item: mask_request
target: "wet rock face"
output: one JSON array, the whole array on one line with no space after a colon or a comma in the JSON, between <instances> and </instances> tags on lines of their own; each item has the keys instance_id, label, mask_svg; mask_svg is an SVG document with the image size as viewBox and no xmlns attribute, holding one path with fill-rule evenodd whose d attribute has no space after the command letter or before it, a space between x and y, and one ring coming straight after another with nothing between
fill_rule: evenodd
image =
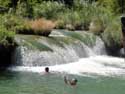
<instances>
[{"instance_id":1,"label":"wet rock face","mask_svg":"<svg viewBox=\"0 0 125 94\"><path fill-rule=\"evenodd\" d=\"M107 47L106 45L107 54L111 56L120 57L124 57L125 55L124 48L119 48L115 46L111 47Z\"/></svg>"},{"instance_id":2,"label":"wet rock face","mask_svg":"<svg viewBox=\"0 0 125 94\"><path fill-rule=\"evenodd\" d=\"M125 57L125 49L123 48L122 47L119 51L119 56Z\"/></svg>"},{"instance_id":3,"label":"wet rock face","mask_svg":"<svg viewBox=\"0 0 125 94\"><path fill-rule=\"evenodd\" d=\"M11 56L14 49L15 48L11 46L5 47L7 46L0 45L0 69L3 69L11 65L12 64L11 60Z\"/></svg>"}]
</instances>

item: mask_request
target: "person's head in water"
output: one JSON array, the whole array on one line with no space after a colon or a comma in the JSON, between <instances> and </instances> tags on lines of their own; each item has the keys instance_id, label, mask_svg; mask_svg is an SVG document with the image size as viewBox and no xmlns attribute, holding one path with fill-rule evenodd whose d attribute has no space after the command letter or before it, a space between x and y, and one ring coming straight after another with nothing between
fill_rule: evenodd
<instances>
[{"instance_id":1,"label":"person's head in water","mask_svg":"<svg viewBox=\"0 0 125 94\"><path fill-rule=\"evenodd\" d=\"M45 72L49 73L47 72L49 72L49 68L47 66L45 69Z\"/></svg>"},{"instance_id":2,"label":"person's head in water","mask_svg":"<svg viewBox=\"0 0 125 94\"><path fill-rule=\"evenodd\" d=\"M75 86L77 84L78 80L76 78L70 79L68 79L65 75L64 77L64 81L67 85L68 84L72 86Z\"/></svg>"},{"instance_id":3,"label":"person's head in water","mask_svg":"<svg viewBox=\"0 0 125 94\"><path fill-rule=\"evenodd\" d=\"M77 84L77 80L78 79L74 78L70 81L70 85L76 85Z\"/></svg>"}]
</instances>

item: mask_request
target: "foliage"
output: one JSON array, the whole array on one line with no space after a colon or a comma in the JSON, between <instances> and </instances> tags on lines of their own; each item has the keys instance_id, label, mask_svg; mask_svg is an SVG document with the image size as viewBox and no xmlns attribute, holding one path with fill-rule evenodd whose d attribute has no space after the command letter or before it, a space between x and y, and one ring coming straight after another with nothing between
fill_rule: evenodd
<instances>
[{"instance_id":1,"label":"foliage","mask_svg":"<svg viewBox=\"0 0 125 94\"><path fill-rule=\"evenodd\" d=\"M2 26L0 26L0 44L4 45L5 46L13 45L14 43L14 37L15 33L11 31L5 30L7 29Z\"/></svg>"},{"instance_id":2,"label":"foliage","mask_svg":"<svg viewBox=\"0 0 125 94\"><path fill-rule=\"evenodd\" d=\"M23 25L24 21L25 20L21 17L15 16L17 15L10 14L6 14L3 16L3 20L2 18L3 22L2 20L4 26L5 26L7 30L14 31L16 31L16 28L21 27Z\"/></svg>"},{"instance_id":3,"label":"foliage","mask_svg":"<svg viewBox=\"0 0 125 94\"><path fill-rule=\"evenodd\" d=\"M100 5L112 11L113 11L115 0L98 0L98 5Z\"/></svg>"},{"instance_id":4,"label":"foliage","mask_svg":"<svg viewBox=\"0 0 125 94\"><path fill-rule=\"evenodd\" d=\"M101 23L104 27L105 29L108 22L109 20L112 16L113 15L109 9L103 5L102 5L100 1L96 2L91 2L91 0L74 0L74 2L72 8L70 8L66 7L63 3L60 3L55 0L54 1L48 0L33 0L35 1L29 0L19 0L17 6L16 13L18 16L27 17L39 18L43 17L47 19L56 20L57 20L58 24L57 23L57 28L65 28L73 30L78 29L83 29L87 30L89 29L89 25L93 19L98 19L103 23ZM66 2L68 1L66 0L65 0Z\"/></svg>"},{"instance_id":5,"label":"foliage","mask_svg":"<svg viewBox=\"0 0 125 94\"><path fill-rule=\"evenodd\" d=\"M37 5L33 6L34 14L35 18L39 18L44 17L48 19L56 19L56 18L58 14L59 13L64 11L64 4L63 4L56 2L49 2L51 1L45 2L45 1L40 4L35 4Z\"/></svg>"},{"instance_id":6,"label":"foliage","mask_svg":"<svg viewBox=\"0 0 125 94\"><path fill-rule=\"evenodd\" d=\"M122 4L122 0L72 0L71 1L73 1L72 4L69 4L67 2L68 6L67 8L66 2L70 1L70 0L64 0L65 3L60 2L61 0L4 0L0 0L0 6L11 8L14 6L15 6L16 10L14 14L8 14L8 11L5 15L1 16L0 17L1 17L0 21L1 21L0 25L5 27L8 31L12 31L25 32L31 33L38 34L44 31L50 32L55 26L56 24L56 28L65 28L73 30L79 29L82 30L87 30L89 29L95 33L100 35L103 32L102 37L105 42L107 46L119 46L121 45L120 22L117 20L121 20L119 19L115 20L122 10L122 6L125 2ZM89 24L91 27L91 23L93 23L94 21L94 24L95 28L89 28ZM42 17L53 21L51 23L50 21L43 19L38 19L39 18L43 18ZM123 7L123 9L125 9L124 6ZM37 19L39 20L33 20L36 19ZM112 33L115 32L117 33Z\"/></svg>"},{"instance_id":7,"label":"foliage","mask_svg":"<svg viewBox=\"0 0 125 94\"><path fill-rule=\"evenodd\" d=\"M18 1L16 12L16 13L18 16L27 17L32 17L33 15L32 11L33 12L31 5L30 6L30 2L29 4L27 0L25 1L20 2L22 1Z\"/></svg>"},{"instance_id":8,"label":"foliage","mask_svg":"<svg viewBox=\"0 0 125 94\"><path fill-rule=\"evenodd\" d=\"M122 37L121 28L120 19L118 18L114 18L115 20L111 22L110 22L109 26L105 29L104 33L102 33L102 38L107 46L109 47L113 47L120 48L122 45Z\"/></svg>"},{"instance_id":9,"label":"foliage","mask_svg":"<svg viewBox=\"0 0 125 94\"><path fill-rule=\"evenodd\" d=\"M104 25L101 19L97 18L99 19L96 18L92 20L89 27L89 31L95 34L100 35L100 33L102 33L104 29Z\"/></svg>"},{"instance_id":10,"label":"foliage","mask_svg":"<svg viewBox=\"0 0 125 94\"><path fill-rule=\"evenodd\" d=\"M77 26L82 24L82 18L80 16L79 12L71 10L68 10L64 13L60 13L60 15L58 15L58 20L59 18L58 23L58 29L59 27L66 28L70 28L71 29L72 27L73 30L77 28ZM68 27L69 26L71 27Z\"/></svg>"},{"instance_id":11,"label":"foliage","mask_svg":"<svg viewBox=\"0 0 125 94\"><path fill-rule=\"evenodd\" d=\"M89 24L96 19L97 20L99 21L99 25L103 28L101 28L102 30L105 29L108 24L109 21L112 20L113 13L111 13L111 11L102 6L98 6L98 3L94 2L90 3L86 1L80 0L83 2L81 2L78 0L79 1L74 1L74 5L72 9L64 9L67 10L63 13L59 13L61 14L57 15L57 17L59 20L58 26L62 28L67 28L67 23L69 27L70 25L70 29L72 26L72 29L81 29L88 30L89 28Z\"/></svg>"},{"instance_id":12,"label":"foliage","mask_svg":"<svg viewBox=\"0 0 125 94\"><path fill-rule=\"evenodd\" d=\"M9 7L11 3L11 0L3 0L5 1L1 0L0 1L0 6L7 7Z\"/></svg>"},{"instance_id":13,"label":"foliage","mask_svg":"<svg viewBox=\"0 0 125 94\"><path fill-rule=\"evenodd\" d=\"M125 5L125 1L123 0L97 0L99 5L103 6L108 9L112 11L112 12L117 14L118 13L122 13L122 7L124 11L125 7L123 6Z\"/></svg>"},{"instance_id":14,"label":"foliage","mask_svg":"<svg viewBox=\"0 0 125 94\"><path fill-rule=\"evenodd\" d=\"M0 15L0 19L1 17L0 22L1 22L0 25L0 44L4 45L5 46L14 45L14 38L15 32L11 31L12 30L7 30L7 28L5 26L4 22L6 17L4 16L6 15Z\"/></svg>"}]
</instances>

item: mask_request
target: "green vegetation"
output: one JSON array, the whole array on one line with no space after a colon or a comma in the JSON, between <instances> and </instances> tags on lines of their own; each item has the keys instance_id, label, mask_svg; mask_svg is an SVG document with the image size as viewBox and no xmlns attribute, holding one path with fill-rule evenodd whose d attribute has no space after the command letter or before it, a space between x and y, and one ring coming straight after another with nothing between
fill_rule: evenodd
<instances>
[{"instance_id":1,"label":"green vegetation","mask_svg":"<svg viewBox=\"0 0 125 94\"><path fill-rule=\"evenodd\" d=\"M102 38L107 46L111 48L113 47L118 48L122 47L123 43L122 45L122 35L121 28L120 19L118 18L114 18L114 20L108 24L110 25L108 26L107 27L104 32L103 32L101 36L102 36Z\"/></svg>"},{"instance_id":2,"label":"green vegetation","mask_svg":"<svg viewBox=\"0 0 125 94\"><path fill-rule=\"evenodd\" d=\"M4 27L0 26L0 45L9 46L10 45L14 45L14 35L15 33L11 31L7 31Z\"/></svg>"},{"instance_id":3,"label":"green vegetation","mask_svg":"<svg viewBox=\"0 0 125 94\"><path fill-rule=\"evenodd\" d=\"M9 7L11 3L11 0L4 0L6 1L0 0L0 6L5 7Z\"/></svg>"},{"instance_id":4,"label":"green vegetation","mask_svg":"<svg viewBox=\"0 0 125 94\"><path fill-rule=\"evenodd\" d=\"M34 18L39 18L43 17L49 19L57 19L57 17L59 14L64 12L65 11L65 7L64 4L61 3L48 1L49 2L44 1L43 2L39 4L35 4L35 6L33 6Z\"/></svg>"},{"instance_id":5,"label":"green vegetation","mask_svg":"<svg viewBox=\"0 0 125 94\"><path fill-rule=\"evenodd\" d=\"M14 31L16 33L31 34L35 34L47 36L50 34L53 28L57 28L61 29L62 28L72 30L86 30L91 32L102 37L105 43L108 47L112 47L114 46L121 47L121 32L120 19L117 18L121 15L122 9L122 5L124 5L125 1L123 4L122 0L62 0L13 0L0 0L0 19L1 23L0 24L2 29L0 31L4 32L8 33L3 36L7 36L14 35ZM83 41L88 44L89 41L91 45L91 43L89 40L90 40L88 36L92 36L89 34L90 35L85 34L86 37L81 41ZM82 39L80 38L84 36L77 37L80 35L77 36L77 33L74 33L73 37ZM4 8L8 10L7 12L3 10ZM13 31L13 34L10 34L10 31ZM124 10L125 8L125 7L123 7ZM43 19L45 20L40 20Z\"/></svg>"}]
</instances>

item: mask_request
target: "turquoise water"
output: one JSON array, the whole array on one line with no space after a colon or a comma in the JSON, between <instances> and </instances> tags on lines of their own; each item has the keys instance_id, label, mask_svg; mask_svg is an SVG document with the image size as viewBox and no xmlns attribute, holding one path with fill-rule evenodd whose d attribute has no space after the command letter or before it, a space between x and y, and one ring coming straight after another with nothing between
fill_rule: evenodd
<instances>
[{"instance_id":1,"label":"turquoise water","mask_svg":"<svg viewBox=\"0 0 125 94\"><path fill-rule=\"evenodd\" d=\"M125 78L123 77L108 77L100 76L88 77L82 76L70 75L66 74L71 78L75 78L74 77L78 79L78 83L77 84L75 87L70 86L65 84L63 78L64 75L62 74L45 74L43 75L39 73L25 72L12 72L6 71L8 72L4 72L0 73L0 94L125 94Z\"/></svg>"}]
</instances>

